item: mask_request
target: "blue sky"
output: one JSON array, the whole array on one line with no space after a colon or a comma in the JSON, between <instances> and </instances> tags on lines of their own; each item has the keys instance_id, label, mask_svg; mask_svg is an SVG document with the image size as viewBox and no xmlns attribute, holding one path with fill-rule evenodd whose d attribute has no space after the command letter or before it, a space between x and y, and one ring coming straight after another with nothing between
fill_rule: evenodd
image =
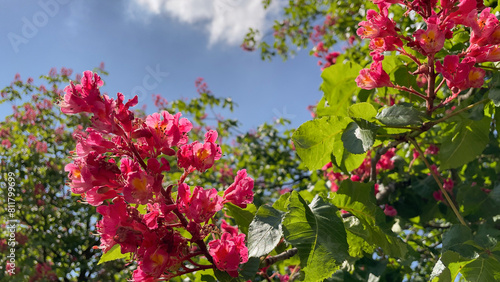
<instances>
[{"instance_id":1,"label":"blue sky","mask_svg":"<svg viewBox=\"0 0 500 282\"><path fill-rule=\"evenodd\" d=\"M309 56L307 49L300 52L296 57L284 62L279 57L270 62L262 62L257 52L247 53L238 46L249 26L265 29L280 13L279 1L266 13L261 8L261 0L126 0L122 1L74 0L3 0L0 7L0 85L6 86L13 80L15 73L20 73L23 80L48 73L51 67L68 67L79 73L98 66L103 61L110 75L104 78L106 84L103 90L113 97L120 91L128 98L139 93L141 104L147 104L147 114L154 110L151 94L160 94L168 100L197 96L194 84L196 78L203 77L214 94L221 97L231 97L238 105L235 112L228 116L239 119L244 130L254 128L264 122L272 122L276 117L283 116L292 120L292 128L312 118L305 107L318 101L322 95L318 89L321 81L317 59ZM0 105L2 117L9 111L11 105ZM150 72L158 72L156 80Z\"/></svg>"}]
</instances>

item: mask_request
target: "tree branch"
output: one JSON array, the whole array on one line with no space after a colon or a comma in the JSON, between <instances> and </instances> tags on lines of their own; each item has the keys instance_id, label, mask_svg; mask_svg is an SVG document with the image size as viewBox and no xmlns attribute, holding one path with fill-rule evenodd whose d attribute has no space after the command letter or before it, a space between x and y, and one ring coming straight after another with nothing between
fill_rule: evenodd
<instances>
[{"instance_id":1,"label":"tree branch","mask_svg":"<svg viewBox=\"0 0 500 282\"><path fill-rule=\"evenodd\" d=\"M280 254L266 258L262 263L264 266L268 266L273 264L279 261L285 260L292 257L296 254L297 254L298 250L297 248L293 248L291 249L286 251Z\"/></svg>"}]
</instances>

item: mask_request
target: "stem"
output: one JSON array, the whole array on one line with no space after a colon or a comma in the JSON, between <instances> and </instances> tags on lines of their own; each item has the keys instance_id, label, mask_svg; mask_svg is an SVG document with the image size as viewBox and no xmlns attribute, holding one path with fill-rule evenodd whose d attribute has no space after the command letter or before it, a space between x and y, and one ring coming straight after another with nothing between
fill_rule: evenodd
<instances>
[{"instance_id":1,"label":"stem","mask_svg":"<svg viewBox=\"0 0 500 282\"><path fill-rule=\"evenodd\" d=\"M489 101L489 100L490 99L486 98L461 109L446 116L434 121L429 122L428 125L433 126L450 118L457 115L474 107L482 103Z\"/></svg>"},{"instance_id":2,"label":"stem","mask_svg":"<svg viewBox=\"0 0 500 282\"><path fill-rule=\"evenodd\" d=\"M482 68L486 68L487 69L496 71L500 70L500 68L497 68L489 66L478 65L478 67Z\"/></svg>"},{"instance_id":3,"label":"stem","mask_svg":"<svg viewBox=\"0 0 500 282\"><path fill-rule=\"evenodd\" d=\"M429 169L431 173L438 185L440 189L440 190L445 197L446 201L448 204L450 206L460 222L462 224L467 227L467 225L453 202L447 192L443 187L438 177L425 157L423 152L417 143L414 139L409 139L409 140L415 148L418 151L421 158Z\"/></svg>"},{"instance_id":4,"label":"stem","mask_svg":"<svg viewBox=\"0 0 500 282\"><path fill-rule=\"evenodd\" d=\"M137 150L135 146L130 139L126 138L125 139L135 157L137 158L137 160L141 166L145 171L149 171L148 170L147 166Z\"/></svg>"},{"instance_id":5,"label":"stem","mask_svg":"<svg viewBox=\"0 0 500 282\"><path fill-rule=\"evenodd\" d=\"M386 128L390 128L401 129L416 130L420 129L419 127L403 126L388 126L386 125L381 127Z\"/></svg>"},{"instance_id":6,"label":"stem","mask_svg":"<svg viewBox=\"0 0 500 282\"><path fill-rule=\"evenodd\" d=\"M215 265L213 259L209 253L207 247L205 243L202 239L199 239L194 242L199 246L201 252L204 254L207 259L211 264ZM187 229L188 223L188 222L182 213L181 213L177 208L173 210L173 212L179 219L184 227ZM195 234L191 233L193 237L198 236L198 234Z\"/></svg>"},{"instance_id":7,"label":"stem","mask_svg":"<svg viewBox=\"0 0 500 282\"><path fill-rule=\"evenodd\" d=\"M428 98L426 102L428 115L432 113L433 103L434 100L436 95L435 94L435 79L436 75L434 71L434 54L432 54L428 56L428 67L429 65L428 74L428 83L427 96Z\"/></svg>"},{"instance_id":8,"label":"stem","mask_svg":"<svg viewBox=\"0 0 500 282\"><path fill-rule=\"evenodd\" d=\"M430 99L426 96L415 90L411 88L406 87L404 86L394 85L394 87L392 87L401 91L404 91L417 96L427 101Z\"/></svg>"},{"instance_id":9,"label":"stem","mask_svg":"<svg viewBox=\"0 0 500 282\"><path fill-rule=\"evenodd\" d=\"M407 52L404 48L401 48L397 50L400 52L400 53L405 55L411 59L419 66L421 66L422 65L420 61L414 56ZM405 40L410 41L412 40L408 38L404 38Z\"/></svg>"},{"instance_id":10,"label":"stem","mask_svg":"<svg viewBox=\"0 0 500 282\"><path fill-rule=\"evenodd\" d=\"M177 272L174 277L179 276L190 273L198 271L203 270L214 268L214 266L212 265L202 265L196 268L190 269L183 271ZM172 276L171 278L173 278Z\"/></svg>"},{"instance_id":11,"label":"stem","mask_svg":"<svg viewBox=\"0 0 500 282\"><path fill-rule=\"evenodd\" d=\"M435 92L436 94L442 86L446 80L446 79L443 78L438 86L436 87Z\"/></svg>"},{"instance_id":12,"label":"stem","mask_svg":"<svg viewBox=\"0 0 500 282\"><path fill-rule=\"evenodd\" d=\"M189 169L186 169L180 178L178 182L178 185L182 184L185 180L187 176L188 176L190 172L189 173Z\"/></svg>"},{"instance_id":13,"label":"stem","mask_svg":"<svg viewBox=\"0 0 500 282\"><path fill-rule=\"evenodd\" d=\"M296 254L297 254L298 250L297 248L293 248L291 249L290 249L277 255L273 256L267 258L263 261L264 267L271 265L279 261L285 260L292 257Z\"/></svg>"}]
</instances>

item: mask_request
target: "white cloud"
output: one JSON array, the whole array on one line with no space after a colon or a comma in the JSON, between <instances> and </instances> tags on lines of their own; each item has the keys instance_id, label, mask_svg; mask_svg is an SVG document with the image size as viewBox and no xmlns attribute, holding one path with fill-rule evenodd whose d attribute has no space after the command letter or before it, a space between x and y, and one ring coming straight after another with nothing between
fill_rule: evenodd
<instances>
[{"instance_id":1,"label":"white cloud","mask_svg":"<svg viewBox=\"0 0 500 282\"><path fill-rule=\"evenodd\" d=\"M175 18L184 23L193 24L202 24L209 35L209 45L219 42L223 42L232 45L239 45L250 27L258 29L262 32L269 28L271 22L268 18L276 17L279 13L281 8L280 0L275 0L266 11L263 7L262 0L131 0L129 8L129 14L132 18L139 19L148 20L151 16L164 14Z\"/></svg>"}]
</instances>

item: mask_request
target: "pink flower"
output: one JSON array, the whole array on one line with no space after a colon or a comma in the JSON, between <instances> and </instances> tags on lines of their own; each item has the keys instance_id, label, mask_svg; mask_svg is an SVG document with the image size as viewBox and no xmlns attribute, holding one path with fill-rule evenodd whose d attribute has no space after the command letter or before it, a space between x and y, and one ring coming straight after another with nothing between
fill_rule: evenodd
<instances>
[{"instance_id":1,"label":"pink flower","mask_svg":"<svg viewBox=\"0 0 500 282\"><path fill-rule=\"evenodd\" d=\"M137 170L139 171L134 171L127 174L127 179L123 189L123 196L127 202L132 203L146 204L151 197L154 183L154 179L152 176L148 175L143 170Z\"/></svg>"},{"instance_id":2,"label":"pink flower","mask_svg":"<svg viewBox=\"0 0 500 282\"><path fill-rule=\"evenodd\" d=\"M144 253L144 258L142 266L142 271L148 275L157 278L161 276L165 270L166 266L172 265L172 260L167 252L165 246L159 245L156 249L152 248L147 250L145 254Z\"/></svg>"},{"instance_id":3,"label":"pink flower","mask_svg":"<svg viewBox=\"0 0 500 282\"><path fill-rule=\"evenodd\" d=\"M397 210L393 207L389 205L386 204L384 210L384 214L391 217L395 217L397 214Z\"/></svg>"},{"instance_id":4,"label":"pink flower","mask_svg":"<svg viewBox=\"0 0 500 282\"><path fill-rule=\"evenodd\" d=\"M96 186L106 186L115 188L120 186L118 181L118 177L120 174L120 170L115 164L113 159L107 160L105 156L98 155L95 151L82 158L77 158L73 164L69 164L65 166L65 171L69 172L68 177L71 181L69 185L71 188L73 193L78 194L84 193Z\"/></svg>"},{"instance_id":5,"label":"pink flower","mask_svg":"<svg viewBox=\"0 0 500 282\"><path fill-rule=\"evenodd\" d=\"M490 13L491 8L485 8L481 13L478 20L471 21L472 29L470 41L472 44L476 44L480 46L484 46L488 44L496 44L500 43L500 37L499 22L495 15Z\"/></svg>"},{"instance_id":6,"label":"pink flower","mask_svg":"<svg viewBox=\"0 0 500 282\"><path fill-rule=\"evenodd\" d=\"M80 84L75 85L72 83L64 89L65 93L63 101L60 102L61 112L68 114L74 114L82 112L99 112L104 110L105 106L101 98L99 89L103 84L103 82L98 74L90 71L85 71Z\"/></svg>"},{"instance_id":7,"label":"pink flower","mask_svg":"<svg viewBox=\"0 0 500 282\"><path fill-rule=\"evenodd\" d=\"M475 19L477 15L477 10L476 8L477 4L477 0L461 0L458 6L458 10L454 11L449 15L448 20L452 20L456 25L461 24L470 27ZM451 10L449 11L454 10L453 7L455 1L451 1L445 5L442 5Z\"/></svg>"},{"instance_id":8,"label":"pink flower","mask_svg":"<svg viewBox=\"0 0 500 282\"><path fill-rule=\"evenodd\" d=\"M192 129L192 124L186 118L182 118L180 113L173 115L163 110L160 114L156 113L146 117L146 124L152 135L150 138L151 140L149 143L154 147L159 148L162 153L169 155L172 155L169 151L170 147L185 145L188 141L187 133Z\"/></svg>"},{"instance_id":9,"label":"pink flower","mask_svg":"<svg viewBox=\"0 0 500 282\"><path fill-rule=\"evenodd\" d=\"M234 183L229 186L224 193L224 202L230 202L242 208L246 208L246 204L252 203L254 195L253 191L254 185L254 181L252 178L248 177L245 169L238 171Z\"/></svg>"},{"instance_id":10,"label":"pink flower","mask_svg":"<svg viewBox=\"0 0 500 282\"><path fill-rule=\"evenodd\" d=\"M437 16L434 15L427 20L427 30L425 31L422 29L417 30L413 35L419 47L423 50L428 54L433 54L439 51L443 48L445 40L445 32L441 31L438 23Z\"/></svg>"},{"instance_id":11,"label":"pink flower","mask_svg":"<svg viewBox=\"0 0 500 282\"><path fill-rule=\"evenodd\" d=\"M448 178L449 179L446 179L443 183L443 188L448 192L452 192L454 185L454 184L453 180Z\"/></svg>"},{"instance_id":12,"label":"pink flower","mask_svg":"<svg viewBox=\"0 0 500 282\"><path fill-rule=\"evenodd\" d=\"M248 261L248 250L244 243L245 239L245 234L236 234L232 233L224 233L221 238L213 241L209 242L209 254L213 257L216 267L220 270L228 272L232 277L237 277L239 265L244 263Z\"/></svg>"},{"instance_id":13,"label":"pink flower","mask_svg":"<svg viewBox=\"0 0 500 282\"><path fill-rule=\"evenodd\" d=\"M217 191L215 188L209 189L204 189L200 186L196 186L191 194L189 186L185 183L179 184L177 200L179 211L185 213L188 218L198 223L206 222L218 211L222 209L222 204L223 198L217 195Z\"/></svg>"},{"instance_id":14,"label":"pink flower","mask_svg":"<svg viewBox=\"0 0 500 282\"><path fill-rule=\"evenodd\" d=\"M472 44L467 50L466 57L472 57L476 59L476 63L489 62L495 62L500 61L500 46L496 45L480 46L476 44Z\"/></svg>"},{"instance_id":15,"label":"pink flower","mask_svg":"<svg viewBox=\"0 0 500 282\"><path fill-rule=\"evenodd\" d=\"M35 146L36 151L41 154L46 153L47 153L47 151L48 147L46 142L37 142Z\"/></svg>"},{"instance_id":16,"label":"pink flower","mask_svg":"<svg viewBox=\"0 0 500 282\"><path fill-rule=\"evenodd\" d=\"M397 36L397 30L395 22L388 17L387 8L383 8L380 14L373 10L367 10L367 21L363 21L359 23L360 29L359 27L356 33L362 38L369 38L371 39L379 37L393 36Z\"/></svg>"},{"instance_id":17,"label":"pink flower","mask_svg":"<svg viewBox=\"0 0 500 282\"><path fill-rule=\"evenodd\" d=\"M437 145L432 144L425 150L424 155L437 155L439 151L439 147L435 146Z\"/></svg>"},{"instance_id":18,"label":"pink flower","mask_svg":"<svg viewBox=\"0 0 500 282\"><path fill-rule=\"evenodd\" d=\"M12 145L10 141L11 140L6 139L2 140L2 144L1 142L2 146L3 146L7 149L11 148Z\"/></svg>"},{"instance_id":19,"label":"pink flower","mask_svg":"<svg viewBox=\"0 0 500 282\"><path fill-rule=\"evenodd\" d=\"M358 87L368 90L381 87L392 87L394 86L390 79L389 75L384 71L382 67L382 62L376 61L371 64L370 69L361 69L359 76L355 80Z\"/></svg>"},{"instance_id":20,"label":"pink flower","mask_svg":"<svg viewBox=\"0 0 500 282\"><path fill-rule=\"evenodd\" d=\"M90 204L94 206L98 206L102 204L105 200L112 199L118 196L117 192L113 189L109 187L105 186L100 187L96 186L85 193L85 200Z\"/></svg>"},{"instance_id":21,"label":"pink flower","mask_svg":"<svg viewBox=\"0 0 500 282\"><path fill-rule=\"evenodd\" d=\"M444 202L444 199L441 191L434 191L433 194L433 196L436 201L440 201Z\"/></svg>"},{"instance_id":22,"label":"pink flower","mask_svg":"<svg viewBox=\"0 0 500 282\"><path fill-rule=\"evenodd\" d=\"M371 39L369 45L370 49L379 52L389 51L393 51L398 50L403 47L403 42L397 37L392 36L388 36L386 37L379 37Z\"/></svg>"},{"instance_id":23,"label":"pink flower","mask_svg":"<svg viewBox=\"0 0 500 282\"><path fill-rule=\"evenodd\" d=\"M361 181L361 178L357 175L352 175L350 179L352 180L350 181L357 182Z\"/></svg>"},{"instance_id":24,"label":"pink flower","mask_svg":"<svg viewBox=\"0 0 500 282\"><path fill-rule=\"evenodd\" d=\"M221 155L221 150L219 145L215 143L218 135L216 131L211 130L206 133L205 138L205 142L206 143L202 144L196 141L190 144L185 145L181 147L177 154L178 160L178 166L185 169L189 171L194 171L195 169L201 172L203 172L207 169L213 166L215 160L220 159Z\"/></svg>"},{"instance_id":25,"label":"pink flower","mask_svg":"<svg viewBox=\"0 0 500 282\"><path fill-rule=\"evenodd\" d=\"M474 57L466 57L459 64L459 57L455 55L449 55L444 58L442 65L439 61L436 64L436 71L442 74L447 81L447 85L452 91L455 97L461 91L472 87L475 88L481 88L484 82L485 71L479 68L473 67L476 61Z\"/></svg>"},{"instance_id":26,"label":"pink flower","mask_svg":"<svg viewBox=\"0 0 500 282\"><path fill-rule=\"evenodd\" d=\"M138 266L136 270L134 270L132 275L133 281L152 282L154 282L158 280L154 277L149 275L143 271L142 261L139 261Z\"/></svg>"},{"instance_id":27,"label":"pink flower","mask_svg":"<svg viewBox=\"0 0 500 282\"><path fill-rule=\"evenodd\" d=\"M128 211L129 210L138 214L138 211L134 208L126 204L122 197L116 197L111 205L102 205L97 207L97 212L101 214L103 217L96 225L97 230L101 237L101 244L99 248L106 252L117 243L120 244L122 253L132 252L136 251L138 246L140 246L143 238L143 234L147 229L143 224L133 221Z\"/></svg>"}]
</instances>

